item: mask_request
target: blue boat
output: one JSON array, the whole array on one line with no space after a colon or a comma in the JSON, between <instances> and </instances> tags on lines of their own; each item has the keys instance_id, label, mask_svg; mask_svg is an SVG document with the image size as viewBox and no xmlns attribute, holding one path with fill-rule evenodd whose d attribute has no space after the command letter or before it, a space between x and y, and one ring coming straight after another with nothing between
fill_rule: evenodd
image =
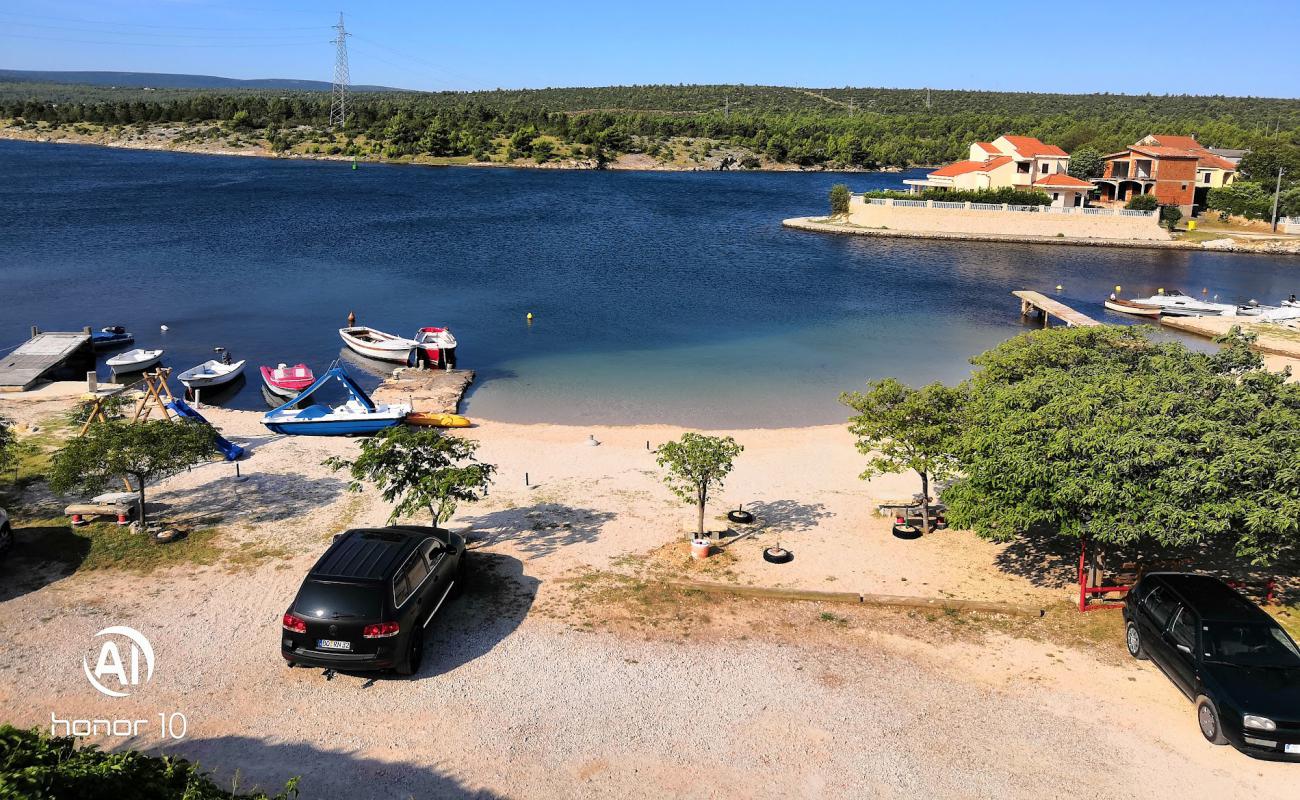
<instances>
[{"instance_id":1,"label":"blue boat","mask_svg":"<svg viewBox=\"0 0 1300 800\"><path fill-rule=\"evenodd\" d=\"M412 408L407 404L377 404L350 378L342 367L336 363L309 387L296 397L264 415L262 423L273 432L290 435L313 435L320 436L372 434L401 423ZM304 407L299 407L330 380L337 380L348 393L349 399L341 405L332 407L317 403L310 403Z\"/></svg>"},{"instance_id":2,"label":"blue boat","mask_svg":"<svg viewBox=\"0 0 1300 800\"><path fill-rule=\"evenodd\" d=\"M92 350L102 350L125 346L134 343L134 336L120 326L110 326L92 334Z\"/></svg>"}]
</instances>

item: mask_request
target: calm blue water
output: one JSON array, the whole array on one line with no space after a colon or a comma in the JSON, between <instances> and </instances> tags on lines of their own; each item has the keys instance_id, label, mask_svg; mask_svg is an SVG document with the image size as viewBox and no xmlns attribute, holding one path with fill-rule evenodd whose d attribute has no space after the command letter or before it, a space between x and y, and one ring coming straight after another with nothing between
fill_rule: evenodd
<instances>
[{"instance_id":1,"label":"calm blue water","mask_svg":"<svg viewBox=\"0 0 1300 800\"><path fill-rule=\"evenodd\" d=\"M489 419L524 421L666 422L711 427L841 421L836 396L866 380L891 374L915 383L964 377L970 356L1021 330L1012 289L1064 287L1060 299L1093 316L1106 317L1099 300L1118 282L1133 292L1164 287L1209 288L1224 299L1273 301L1300 289L1300 263L1260 256L876 239L803 233L780 228L783 217L823 213L830 185L843 181L855 189L902 185L899 174L574 172L472 168L441 169L201 156L0 141L0 349L23 340L31 323L53 331L122 323L137 334L137 346L167 348L167 364L182 370L210 357L217 344L250 361L249 381L224 403L241 408L264 408L255 365L305 361L320 371L339 355L338 329L353 310L360 322L406 336L425 324L449 325L460 339L460 364L480 374L467 413Z\"/></svg>"}]
</instances>

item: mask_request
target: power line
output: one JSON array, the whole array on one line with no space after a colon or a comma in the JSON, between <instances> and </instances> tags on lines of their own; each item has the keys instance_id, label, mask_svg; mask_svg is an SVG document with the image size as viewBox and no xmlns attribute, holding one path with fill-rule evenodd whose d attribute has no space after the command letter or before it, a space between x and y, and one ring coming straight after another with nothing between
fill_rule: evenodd
<instances>
[{"instance_id":1,"label":"power line","mask_svg":"<svg viewBox=\"0 0 1300 800\"><path fill-rule=\"evenodd\" d=\"M347 47L347 38L350 34L345 31L343 13L339 12L339 22L335 28L337 33L333 42L336 46L336 57L334 77L331 93L330 125L342 128L346 121L346 96L350 80Z\"/></svg>"},{"instance_id":2,"label":"power line","mask_svg":"<svg viewBox=\"0 0 1300 800\"><path fill-rule=\"evenodd\" d=\"M161 25L145 23L104 21L62 17L8 11L4 11L0 14L31 19L46 20L96 26L98 28L105 26L116 27L141 28L164 30L190 30L210 32L221 31L236 31L240 32L259 31L273 32L282 31L303 31L312 30L319 31L329 26L314 25L310 26L295 26L268 28L228 27L173 25Z\"/></svg>"},{"instance_id":3,"label":"power line","mask_svg":"<svg viewBox=\"0 0 1300 800\"><path fill-rule=\"evenodd\" d=\"M112 41L54 37L9 33L0 31L0 38L98 45L139 47L163 47L184 48L207 47L219 48L230 47L255 47L260 48L317 45L320 40L312 39L277 42L244 42L202 43L180 42L172 43L152 41L148 42L135 42L116 40Z\"/></svg>"},{"instance_id":4,"label":"power line","mask_svg":"<svg viewBox=\"0 0 1300 800\"><path fill-rule=\"evenodd\" d=\"M302 34L287 34L283 31L255 33L169 33L146 31L125 31L105 30L99 27L61 26L22 22L6 22L7 26L13 28L30 28L44 30L98 33L113 36L143 35L151 38L186 39L199 39L206 40L215 37L228 36L251 39L261 39L269 37L283 37L287 35L297 36ZM316 30L325 30L324 25Z\"/></svg>"}]
</instances>

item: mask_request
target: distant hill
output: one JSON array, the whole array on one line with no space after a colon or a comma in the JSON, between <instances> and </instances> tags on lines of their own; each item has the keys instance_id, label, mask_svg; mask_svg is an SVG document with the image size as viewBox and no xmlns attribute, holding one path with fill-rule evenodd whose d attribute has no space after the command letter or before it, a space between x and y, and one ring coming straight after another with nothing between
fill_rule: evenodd
<instances>
[{"instance_id":1,"label":"distant hill","mask_svg":"<svg viewBox=\"0 0 1300 800\"><path fill-rule=\"evenodd\" d=\"M307 91L329 91L332 84L322 81L271 78L263 79L235 79L216 76L162 73L98 71L45 71L0 69L0 81L90 85L96 86L146 87L180 89L261 89ZM350 87L355 91L403 91L391 87L359 85Z\"/></svg>"}]
</instances>

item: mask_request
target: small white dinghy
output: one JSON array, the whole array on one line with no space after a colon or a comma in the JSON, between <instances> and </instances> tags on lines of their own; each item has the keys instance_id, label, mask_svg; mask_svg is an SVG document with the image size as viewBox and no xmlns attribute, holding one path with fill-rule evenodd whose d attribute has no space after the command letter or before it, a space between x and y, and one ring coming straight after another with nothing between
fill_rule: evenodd
<instances>
[{"instance_id":1,"label":"small white dinghy","mask_svg":"<svg viewBox=\"0 0 1300 800\"><path fill-rule=\"evenodd\" d=\"M131 372L140 371L159 363L164 353L163 349L151 350L137 348L122 353L107 359L105 363L114 372Z\"/></svg>"},{"instance_id":2,"label":"small white dinghy","mask_svg":"<svg viewBox=\"0 0 1300 800\"><path fill-rule=\"evenodd\" d=\"M242 360L232 363L225 363L214 359L182 372L178 377L179 381L189 389L203 389L226 384L236 379L242 372L246 361Z\"/></svg>"}]
</instances>

